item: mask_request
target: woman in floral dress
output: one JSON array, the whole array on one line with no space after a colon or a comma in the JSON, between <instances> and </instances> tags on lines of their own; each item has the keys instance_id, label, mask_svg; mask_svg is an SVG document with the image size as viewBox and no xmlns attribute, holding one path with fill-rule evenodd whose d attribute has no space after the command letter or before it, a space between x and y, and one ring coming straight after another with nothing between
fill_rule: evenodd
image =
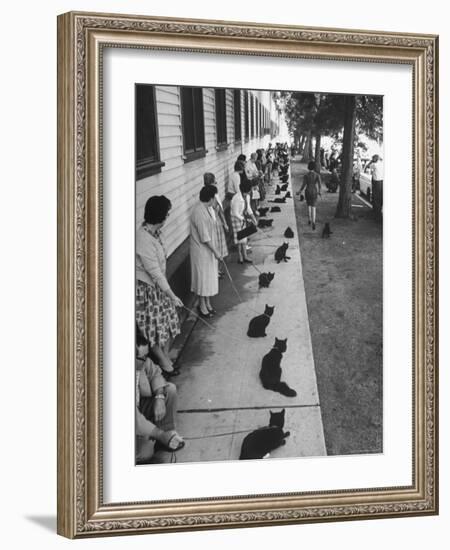
<instances>
[{"instance_id":1,"label":"woman in floral dress","mask_svg":"<svg viewBox=\"0 0 450 550\"><path fill-rule=\"evenodd\" d=\"M151 196L145 206L144 221L137 231L136 241L136 322L140 329L149 341L151 350L162 370L169 375L179 374L174 368L168 352L171 341L180 331L180 324L176 307L182 307L183 303L172 290L166 278L166 256L160 233L171 208L170 200L163 196Z\"/></svg>"}]
</instances>

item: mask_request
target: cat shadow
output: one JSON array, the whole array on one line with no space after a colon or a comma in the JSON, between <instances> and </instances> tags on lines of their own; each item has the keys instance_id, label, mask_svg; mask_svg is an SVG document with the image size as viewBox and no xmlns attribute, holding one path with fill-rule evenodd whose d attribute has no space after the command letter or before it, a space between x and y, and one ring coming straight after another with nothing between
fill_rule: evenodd
<instances>
[{"instance_id":1,"label":"cat shadow","mask_svg":"<svg viewBox=\"0 0 450 550\"><path fill-rule=\"evenodd\" d=\"M46 530L56 534L57 526L57 521L56 516L50 515L46 516L44 515L40 516L36 515L28 516L24 518L33 523L38 525Z\"/></svg>"}]
</instances>

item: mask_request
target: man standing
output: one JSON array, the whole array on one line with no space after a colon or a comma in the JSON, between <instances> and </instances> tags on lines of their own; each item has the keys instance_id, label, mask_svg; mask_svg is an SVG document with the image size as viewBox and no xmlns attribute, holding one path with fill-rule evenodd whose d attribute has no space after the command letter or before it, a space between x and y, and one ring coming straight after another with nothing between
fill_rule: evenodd
<instances>
[{"instance_id":1,"label":"man standing","mask_svg":"<svg viewBox=\"0 0 450 550\"><path fill-rule=\"evenodd\" d=\"M382 214L383 198L383 187L384 169L382 161L378 154L372 156L372 160L370 163L370 171L372 178L372 188L373 208L374 214L377 219L381 219Z\"/></svg>"}]
</instances>

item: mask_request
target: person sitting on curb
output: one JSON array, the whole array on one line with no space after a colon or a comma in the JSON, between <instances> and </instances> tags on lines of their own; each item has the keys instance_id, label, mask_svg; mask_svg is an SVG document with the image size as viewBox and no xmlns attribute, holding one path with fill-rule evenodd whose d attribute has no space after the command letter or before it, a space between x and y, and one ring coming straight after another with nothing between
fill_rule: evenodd
<instances>
[{"instance_id":1,"label":"person sitting on curb","mask_svg":"<svg viewBox=\"0 0 450 550\"><path fill-rule=\"evenodd\" d=\"M136 325L136 406L135 417L136 426L135 430L136 440L136 464L148 464L153 458L154 452L161 449L170 452L175 452L185 447L185 442L175 429L175 419L177 400L177 390L174 384L166 381L163 376L160 367L153 363L148 356L149 348L148 342L140 329Z\"/></svg>"},{"instance_id":2,"label":"person sitting on curb","mask_svg":"<svg viewBox=\"0 0 450 550\"><path fill-rule=\"evenodd\" d=\"M336 193L338 188L340 184L340 180L336 168L333 168L331 172L331 176L326 184L328 191L329 192Z\"/></svg>"}]
</instances>

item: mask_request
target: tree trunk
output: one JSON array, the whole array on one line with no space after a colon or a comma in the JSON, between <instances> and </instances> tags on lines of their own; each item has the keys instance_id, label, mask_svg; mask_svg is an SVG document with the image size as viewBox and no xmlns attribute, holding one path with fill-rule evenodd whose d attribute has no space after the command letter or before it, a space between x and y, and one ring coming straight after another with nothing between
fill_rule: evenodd
<instances>
[{"instance_id":1,"label":"tree trunk","mask_svg":"<svg viewBox=\"0 0 450 550\"><path fill-rule=\"evenodd\" d=\"M351 213L351 204L352 196L351 192L352 184L354 141L355 124L356 114L356 97L352 95L345 96L345 111L343 143L342 166L338 203L335 217L340 218L349 218Z\"/></svg>"},{"instance_id":2,"label":"tree trunk","mask_svg":"<svg viewBox=\"0 0 450 550\"><path fill-rule=\"evenodd\" d=\"M299 145L298 154L301 155L303 154L306 137L304 134L301 134Z\"/></svg>"},{"instance_id":3,"label":"tree trunk","mask_svg":"<svg viewBox=\"0 0 450 550\"><path fill-rule=\"evenodd\" d=\"M306 136L303 152L302 162L307 163L312 159L312 140L311 131L309 131Z\"/></svg>"},{"instance_id":4,"label":"tree trunk","mask_svg":"<svg viewBox=\"0 0 450 550\"><path fill-rule=\"evenodd\" d=\"M315 171L320 174L321 170L321 158L320 154L321 146L321 135L318 133L316 133L315 136Z\"/></svg>"}]
</instances>

